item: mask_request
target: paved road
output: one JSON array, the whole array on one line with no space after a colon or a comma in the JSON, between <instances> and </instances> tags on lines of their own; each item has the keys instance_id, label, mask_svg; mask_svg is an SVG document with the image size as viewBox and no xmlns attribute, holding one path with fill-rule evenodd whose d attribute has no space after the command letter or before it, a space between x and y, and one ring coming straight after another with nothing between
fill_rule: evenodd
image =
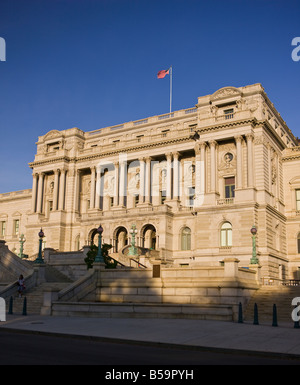
<instances>
[{"instance_id":1,"label":"paved road","mask_svg":"<svg viewBox=\"0 0 300 385\"><path fill-rule=\"evenodd\" d=\"M140 344L134 344L107 342L62 336L50 336L8 331L4 329L0 330L0 365L7 365L109 365L109 367L114 367L114 365L127 365L134 368L137 365L181 365L181 366L196 365L299 365L299 360L287 359L276 357L257 356L244 354L223 353L209 350L174 347L171 348Z\"/></svg>"}]
</instances>

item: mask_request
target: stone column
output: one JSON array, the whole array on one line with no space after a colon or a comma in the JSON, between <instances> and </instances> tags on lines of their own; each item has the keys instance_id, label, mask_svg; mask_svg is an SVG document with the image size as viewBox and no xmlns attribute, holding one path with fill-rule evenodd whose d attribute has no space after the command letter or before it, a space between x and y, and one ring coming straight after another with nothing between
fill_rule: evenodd
<instances>
[{"instance_id":1,"label":"stone column","mask_svg":"<svg viewBox=\"0 0 300 385\"><path fill-rule=\"evenodd\" d=\"M247 158L248 162L247 166L248 170L248 187L254 187L253 178L254 175L253 170L253 136L252 134L248 134L246 135L247 141Z\"/></svg>"},{"instance_id":2,"label":"stone column","mask_svg":"<svg viewBox=\"0 0 300 385\"><path fill-rule=\"evenodd\" d=\"M243 187L242 180L242 136L237 136L235 137L236 145L236 152L237 156L236 173L237 178L236 183L236 187L237 189L241 189Z\"/></svg>"},{"instance_id":3,"label":"stone column","mask_svg":"<svg viewBox=\"0 0 300 385\"><path fill-rule=\"evenodd\" d=\"M201 184L200 193L204 195L206 191L206 176L205 171L206 173L205 166L206 162L205 160L206 148L206 144L205 142L201 142L200 145L200 159L202 167L201 168L202 172L201 179Z\"/></svg>"},{"instance_id":4,"label":"stone column","mask_svg":"<svg viewBox=\"0 0 300 385\"><path fill-rule=\"evenodd\" d=\"M63 168L61 171L60 178L59 199L59 210L64 210L65 191L65 182L66 172Z\"/></svg>"},{"instance_id":5,"label":"stone column","mask_svg":"<svg viewBox=\"0 0 300 385\"><path fill-rule=\"evenodd\" d=\"M151 157L146 157L146 173L145 196L145 203L147 203L149 204L151 200Z\"/></svg>"},{"instance_id":6,"label":"stone column","mask_svg":"<svg viewBox=\"0 0 300 385\"><path fill-rule=\"evenodd\" d=\"M74 203L74 211L76 212L80 212L80 184L81 174L81 170L75 170L75 186Z\"/></svg>"},{"instance_id":7,"label":"stone column","mask_svg":"<svg viewBox=\"0 0 300 385\"><path fill-rule=\"evenodd\" d=\"M177 152L173 153L173 172L174 170L173 179L173 200L178 200L179 198L179 154L180 153Z\"/></svg>"},{"instance_id":8,"label":"stone column","mask_svg":"<svg viewBox=\"0 0 300 385\"><path fill-rule=\"evenodd\" d=\"M123 160L121 160L120 163L120 178L119 195L119 206L123 207L124 206L125 190L125 168L126 162Z\"/></svg>"},{"instance_id":9,"label":"stone column","mask_svg":"<svg viewBox=\"0 0 300 385\"><path fill-rule=\"evenodd\" d=\"M139 198L139 204L141 204L144 202L145 188L145 163L144 158L140 158L142 159L139 159L140 165L140 181Z\"/></svg>"},{"instance_id":10,"label":"stone column","mask_svg":"<svg viewBox=\"0 0 300 385\"><path fill-rule=\"evenodd\" d=\"M95 178L96 170L95 166L92 166L91 169L91 177L90 194L90 209L94 209L95 207Z\"/></svg>"},{"instance_id":11,"label":"stone column","mask_svg":"<svg viewBox=\"0 0 300 385\"><path fill-rule=\"evenodd\" d=\"M193 203L197 205L196 203L200 196L201 190L201 166L200 168L201 162L201 155L200 144L198 143L196 143L195 147L194 151L195 149L195 198L196 202Z\"/></svg>"},{"instance_id":12,"label":"stone column","mask_svg":"<svg viewBox=\"0 0 300 385\"><path fill-rule=\"evenodd\" d=\"M31 210L34 214L36 212L37 198L37 188L38 178L37 180L38 174L34 173L33 176L32 193Z\"/></svg>"},{"instance_id":13,"label":"stone column","mask_svg":"<svg viewBox=\"0 0 300 385\"><path fill-rule=\"evenodd\" d=\"M53 200L53 211L56 211L58 208L58 196L59 178L59 174L60 170L58 169L56 170L54 170L54 183Z\"/></svg>"},{"instance_id":14,"label":"stone column","mask_svg":"<svg viewBox=\"0 0 300 385\"><path fill-rule=\"evenodd\" d=\"M114 181L115 181L114 186L114 197L113 206L116 207L118 206L119 202L119 163L117 162L114 163L115 170L115 174Z\"/></svg>"},{"instance_id":15,"label":"stone column","mask_svg":"<svg viewBox=\"0 0 300 385\"><path fill-rule=\"evenodd\" d=\"M36 212L39 213L43 212L42 211L43 195L44 179L45 174L44 173L40 173L39 175L38 184L37 205Z\"/></svg>"},{"instance_id":16,"label":"stone column","mask_svg":"<svg viewBox=\"0 0 300 385\"><path fill-rule=\"evenodd\" d=\"M96 172L96 192L95 203L95 207L96 209L100 209L100 203L101 185L101 166L98 166Z\"/></svg>"},{"instance_id":17,"label":"stone column","mask_svg":"<svg viewBox=\"0 0 300 385\"><path fill-rule=\"evenodd\" d=\"M213 141L213 140L209 142L210 146L211 156L211 186L210 191L212 192L216 192L216 143L217 145L216 141Z\"/></svg>"},{"instance_id":18,"label":"stone column","mask_svg":"<svg viewBox=\"0 0 300 385\"><path fill-rule=\"evenodd\" d=\"M167 162L167 182L166 195L166 199L167 201L171 200L171 191L172 171L172 155L173 154L170 153L166 154Z\"/></svg>"}]
</instances>

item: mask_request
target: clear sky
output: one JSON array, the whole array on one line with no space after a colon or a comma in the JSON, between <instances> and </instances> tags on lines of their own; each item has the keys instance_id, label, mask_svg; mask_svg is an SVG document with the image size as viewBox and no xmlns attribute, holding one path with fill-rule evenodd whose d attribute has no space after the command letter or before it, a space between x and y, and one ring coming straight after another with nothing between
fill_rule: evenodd
<instances>
[{"instance_id":1,"label":"clear sky","mask_svg":"<svg viewBox=\"0 0 300 385\"><path fill-rule=\"evenodd\" d=\"M300 79L300 62L292 61L292 38L300 36L300 0L294 0L121 0L0 0L0 36L6 41L6 61L0 61L0 193L30 188L32 184L31 170L28 165L34 158L38 137L53 129L61 130L75 127L88 131L169 112L169 78L156 79L157 71L173 66L173 110L193 107L197 102L197 96L211 94L225 85L238 87L261 82L270 99L295 135L300 137L300 107L299 103Z\"/></svg>"}]
</instances>

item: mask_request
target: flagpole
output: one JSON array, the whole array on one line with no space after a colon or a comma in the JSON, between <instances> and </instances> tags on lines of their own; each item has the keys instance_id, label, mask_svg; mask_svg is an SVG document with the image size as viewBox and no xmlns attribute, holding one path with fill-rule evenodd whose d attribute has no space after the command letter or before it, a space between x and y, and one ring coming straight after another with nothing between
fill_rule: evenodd
<instances>
[{"instance_id":1,"label":"flagpole","mask_svg":"<svg viewBox=\"0 0 300 385\"><path fill-rule=\"evenodd\" d=\"M171 115L172 107L172 65L170 68L170 113Z\"/></svg>"}]
</instances>

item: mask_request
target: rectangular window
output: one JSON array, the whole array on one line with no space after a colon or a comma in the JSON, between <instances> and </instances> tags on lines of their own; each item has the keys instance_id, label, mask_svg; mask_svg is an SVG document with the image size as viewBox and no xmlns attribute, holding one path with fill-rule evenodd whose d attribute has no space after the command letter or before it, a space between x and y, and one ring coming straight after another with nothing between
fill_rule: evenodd
<instances>
[{"instance_id":1,"label":"rectangular window","mask_svg":"<svg viewBox=\"0 0 300 385\"><path fill-rule=\"evenodd\" d=\"M188 190L188 199L189 205L190 207L194 206L194 201L195 191L195 187L189 187Z\"/></svg>"},{"instance_id":2,"label":"rectangular window","mask_svg":"<svg viewBox=\"0 0 300 385\"><path fill-rule=\"evenodd\" d=\"M224 110L225 119L232 119L234 115L234 109L232 108L230 109L228 109Z\"/></svg>"},{"instance_id":3,"label":"rectangular window","mask_svg":"<svg viewBox=\"0 0 300 385\"><path fill-rule=\"evenodd\" d=\"M161 204L164 204L164 202L166 199L166 190L162 190L161 193Z\"/></svg>"},{"instance_id":4,"label":"rectangular window","mask_svg":"<svg viewBox=\"0 0 300 385\"><path fill-rule=\"evenodd\" d=\"M0 227L1 232L1 236L5 236L6 228L6 223L7 222L3 221L1 223L1 229Z\"/></svg>"},{"instance_id":5,"label":"rectangular window","mask_svg":"<svg viewBox=\"0 0 300 385\"><path fill-rule=\"evenodd\" d=\"M228 177L230 178L225 178L225 198L234 198L235 194L235 177Z\"/></svg>"},{"instance_id":6,"label":"rectangular window","mask_svg":"<svg viewBox=\"0 0 300 385\"><path fill-rule=\"evenodd\" d=\"M299 211L300 211L300 189L297 189L296 192L296 210Z\"/></svg>"},{"instance_id":7,"label":"rectangular window","mask_svg":"<svg viewBox=\"0 0 300 385\"><path fill-rule=\"evenodd\" d=\"M135 195L134 200L134 202L135 208L139 202L139 195Z\"/></svg>"},{"instance_id":8,"label":"rectangular window","mask_svg":"<svg viewBox=\"0 0 300 385\"><path fill-rule=\"evenodd\" d=\"M14 235L18 235L19 233L19 220L14 220Z\"/></svg>"}]
</instances>

